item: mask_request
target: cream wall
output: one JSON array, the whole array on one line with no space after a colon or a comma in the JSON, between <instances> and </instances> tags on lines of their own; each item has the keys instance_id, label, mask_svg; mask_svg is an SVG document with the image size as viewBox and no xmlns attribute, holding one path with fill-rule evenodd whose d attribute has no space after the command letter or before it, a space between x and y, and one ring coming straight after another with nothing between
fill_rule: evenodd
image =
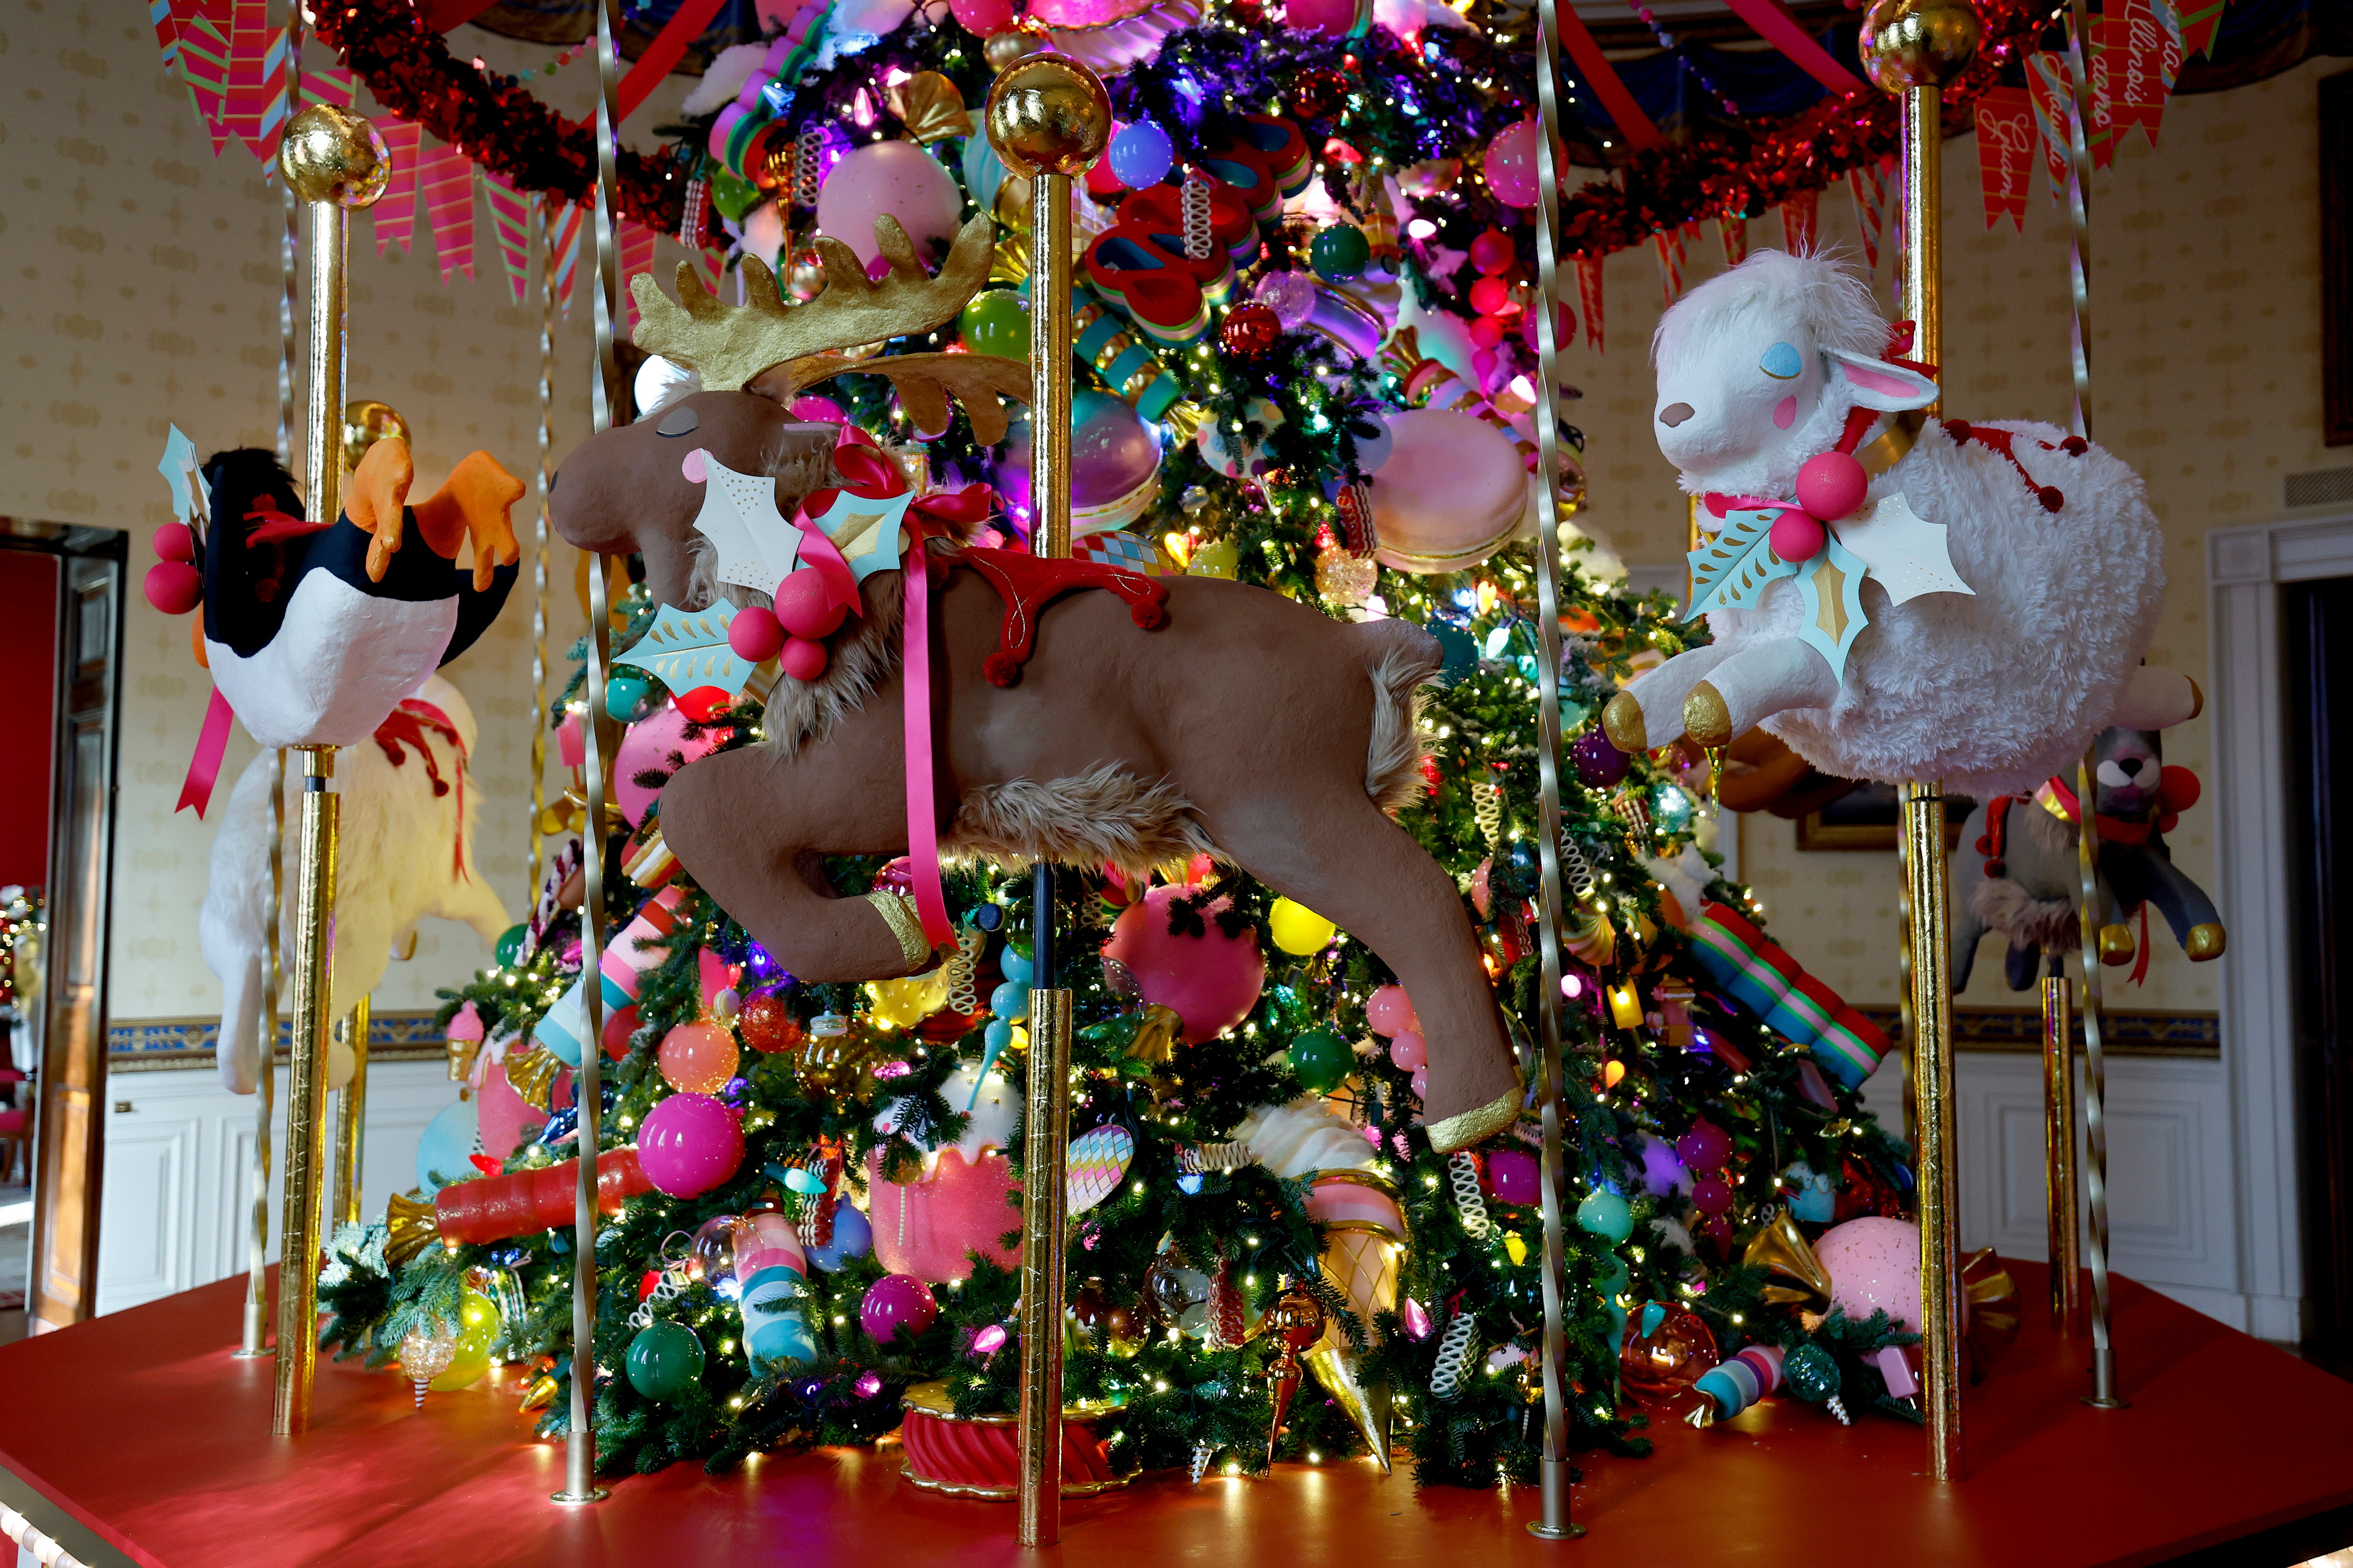
<instances>
[{"instance_id":1,"label":"cream wall","mask_svg":"<svg viewBox=\"0 0 2353 1568\"><path fill-rule=\"evenodd\" d=\"M2344 64L2321 59L2248 89L2173 99L2155 153L2136 136L2092 190L2093 434L2140 470L2166 533L2168 587L2148 661L2187 671L2211 693L2204 542L2206 531L2282 517L2282 476L2349 461L2322 444L2316 81ZM2065 425L2072 406L2067 220L2038 175L2024 234L1984 226L1973 136L1946 144L1946 414L1967 418L2034 417ZM1587 435L1593 507L1581 520L1632 563L1679 563L1686 513L1649 429L1652 400L1646 347L1662 304L1658 260L1647 247L1607 263L1607 353L1576 352L1568 374L1587 394L1576 415ZM1850 1000L1892 1005L1896 998L1897 877L1894 855L1796 851L1794 825L1759 816L1743 822L1741 867L1763 900L1777 940ZM2156 958L2141 988L2109 981L2109 1006L2211 1011L2220 995L2212 966L2189 964L2155 922ZM2169 837L2178 863L2210 890L2215 883L2211 795ZM2202 717L2167 734L2167 757L2211 781L2210 724ZM1988 939L1964 1004L2022 1005L1999 980L1999 940ZM1842 185L1820 202L1821 232L1860 259L1853 205ZM1687 282L1722 268L1711 225ZM1773 217L1751 226L1752 244L1780 244L1779 223ZM1883 251L1877 277L1886 301L1893 259Z\"/></svg>"},{"instance_id":2,"label":"cream wall","mask_svg":"<svg viewBox=\"0 0 2353 1568\"><path fill-rule=\"evenodd\" d=\"M144 6L129 0L19 0L0 22L0 514L132 530L133 584L153 561L145 536L170 515L156 466L168 422L177 422L203 451L276 441L281 199L251 155L233 144L216 158L185 94L163 74ZM526 480L537 471L538 302L514 306L501 274L485 207L477 210L474 277L440 284L421 213L413 254L377 257L367 218L353 222L347 393L390 401L413 425L421 495L470 450L484 447ZM113 936L112 1014L117 1020L206 1015L220 999L195 938L213 827L173 808L208 699L208 680L190 658L188 621L154 613L133 586L128 620ZM516 512L526 571L499 623L447 672L466 695L481 727L472 781L481 797L478 865L518 917L525 898L531 710L529 558L533 501ZM394 964L375 996L380 1008L420 1007L488 960L487 946L464 926L428 921L412 963ZM559 456L586 435L589 355L586 282L558 334L554 450ZM586 623L571 588L576 552L557 542L551 659L560 683L564 652ZM512 71L543 65L554 54L465 28L452 37L456 51ZM595 81L586 58L534 88L567 115L587 110ZM256 750L239 730L217 799ZM675 81L632 124L653 125L676 105Z\"/></svg>"}]
</instances>

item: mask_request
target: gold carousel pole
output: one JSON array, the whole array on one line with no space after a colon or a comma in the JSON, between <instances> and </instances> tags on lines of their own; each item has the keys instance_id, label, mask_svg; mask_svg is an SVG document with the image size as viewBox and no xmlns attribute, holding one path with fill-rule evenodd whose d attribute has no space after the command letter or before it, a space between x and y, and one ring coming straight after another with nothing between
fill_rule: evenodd
<instances>
[{"instance_id":1,"label":"gold carousel pole","mask_svg":"<svg viewBox=\"0 0 2353 1568\"><path fill-rule=\"evenodd\" d=\"M294 747L303 761L302 794L298 829L296 962L293 966L295 1025L290 1067L273 1434L298 1435L308 1427L316 1349L316 1288L322 1219L322 1166L331 976L330 929L333 914L339 800L329 789L337 747L317 744ZM313 518L333 519L339 512L348 213L372 205L383 193L389 170L384 143L366 119L332 106L313 104L290 118L279 148L280 171L289 188L306 205L310 251L309 374L305 464L307 510Z\"/></svg>"},{"instance_id":2,"label":"gold carousel pole","mask_svg":"<svg viewBox=\"0 0 2353 1568\"><path fill-rule=\"evenodd\" d=\"M2041 983L2043 1034L2047 1225L2052 1325L2063 1336L2074 1333L2080 1307L2079 1219L2073 1132L2075 1121L2071 983L2064 972L2065 952L2055 948L2044 956L2052 972Z\"/></svg>"},{"instance_id":3,"label":"gold carousel pole","mask_svg":"<svg viewBox=\"0 0 2353 1568\"><path fill-rule=\"evenodd\" d=\"M1960 1286L1952 1072L1949 911L1944 800L1938 781L1905 783L1900 791L1914 1037L1913 1062L1918 1125L1916 1148L1926 1419L1929 1474L1940 1482L1961 1479L1963 1460L1959 1403ZM1914 357L1941 368L1941 89L1976 53L1982 25L1967 0L1876 0L1862 25L1861 55L1875 83L1903 100L1905 310L1915 325Z\"/></svg>"},{"instance_id":4,"label":"gold carousel pole","mask_svg":"<svg viewBox=\"0 0 2353 1568\"><path fill-rule=\"evenodd\" d=\"M596 1483L595 1397L596 1246L599 1125L601 1118L602 997L593 969L607 941L607 921L604 897L606 812L603 763L606 686L611 629L604 570L590 562L588 658L586 666L583 780L586 821L583 830L584 918L586 1044L575 1077L578 1149L573 1281L573 1354L565 1488L551 1498L562 1504L593 1504L609 1494ZM596 6L599 93L596 120L598 166L592 218L597 266L593 300L596 362L591 385L592 431L600 433L611 427L623 391L614 346L621 286L617 239L617 63L615 51L617 0L599 0Z\"/></svg>"},{"instance_id":5,"label":"gold carousel pole","mask_svg":"<svg viewBox=\"0 0 2353 1568\"><path fill-rule=\"evenodd\" d=\"M248 1239L248 1282L243 1313L241 1346L233 1355L241 1360L272 1355L268 1326L269 1298L267 1277L269 1231L269 1186L272 1146L275 1136L274 1100L275 1061L281 981L280 914L283 893L286 752L282 747L274 752L270 789L271 816L267 850L270 896L265 915L264 992L259 1027L256 1090L256 1130L248 1177L251 1188Z\"/></svg>"},{"instance_id":6,"label":"gold carousel pole","mask_svg":"<svg viewBox=\"0 0 2353 1568\"><path fill-rule=\"evenodd\" d=\"M354 1058L352 1076L338 1094L335 1128L334 1198L328 1214L335 1226L363 1224L363 1174L371 1003L364 994L338 1028Z\"/></svg>"},{"instance_id":7,"label":"gold carousel pole","mask_svg":"<svg viewBox=\"0 0 2353 1568\"><path fill-rule=\"evenodd\" d=\"M1558 425L1555 399L1558 319L1557 25L1553 5L1537 6L1538 168L1539 195L1537 216L1539 366L1534 421L1539 445L1538 580L1539 854L1540 859L1538 1095L1540 1112L1543 1345L1542 1395L1544 1438L1539 1464L1540 1517L1526 1523L1530 1533L1546 1540L1574 1539L1585 1531L1570 1519L1570 1467L1567 1448L1564 1203L1562 978L1560 946L1564 910L1561 860L1560 717L1560 522Z\"/></svg>"},{"instance_id":8,"label":"gold carousel pole","mask_svg":"<svg viewBox=\"0 0 2353 1568\"><path fill-rule=\"evenodd\" d=\"M1096 161L1108 138L1112 112L1102 83L1087 67L1048 54L1018 59L997 76L988 96L985 118L991 146L1010 171L1032 179L1031 329L1033 552L1052 559L1070 554L1072 341L1072 177ZM1054 986L1052 867L1040 862L1033 882L1032 921L1035 974L1029 1023L1020 1312L1022 1377L1019 1431L1018 1540L1025 1547L1051 1546L1060 1536L1062 1352L1068 1093L1072 994Z\"/></svg>"}]
</instances>

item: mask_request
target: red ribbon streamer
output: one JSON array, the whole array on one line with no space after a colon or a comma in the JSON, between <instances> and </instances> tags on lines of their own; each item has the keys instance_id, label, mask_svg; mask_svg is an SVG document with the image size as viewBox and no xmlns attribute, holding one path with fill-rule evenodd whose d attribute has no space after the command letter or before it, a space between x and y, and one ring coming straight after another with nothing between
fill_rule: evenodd
<instances>
[{"instance_id":1,"label":"red ribbon streamer","mask_svg":"<svg viewBox=\"0 0 2353 1568\"><path fill-rule=\"evenodd\" d=\"M1560 7L1556 14L1564 41L1577 68L1593 89L1615 124L1639 152L1664 149L1666 141L1622 82L1581 19L1572 7Z\"/></svg>"},{"instance_id":2,"label":"red ribbon streamer","mask_svg":"<svg viewBox=\"0 0 2353 1568\"><path fill-rule=\"evenodd\" d=\"M1786 58L1835 95L1862 91L1864 84L1842 68L1802 26L1779 0L1727 0L1730 8Z\"/></svg>"},{"instance_id":3,"label":"red ribbon streamer","mask_svg":"<svg viewBox=\"0 0 2353 1568\"><path fill-rule=\"evenodd\" d=\"M617 101L618 121L624 121L647 100L720 10L723 0L686 0L618 84Z\"/></svg>"},{"instance_id":4,"label":"red ribbon streamer","mask_svg":"<svg viewBox=\"0 0 2353 1568\"><path fill-rule=\"evenodd\" d=\"M235 713L216 686L212 689L206 713L174 813L193 805L201 820L206 814L219 774Z\"/></svg>"}]
</instances>

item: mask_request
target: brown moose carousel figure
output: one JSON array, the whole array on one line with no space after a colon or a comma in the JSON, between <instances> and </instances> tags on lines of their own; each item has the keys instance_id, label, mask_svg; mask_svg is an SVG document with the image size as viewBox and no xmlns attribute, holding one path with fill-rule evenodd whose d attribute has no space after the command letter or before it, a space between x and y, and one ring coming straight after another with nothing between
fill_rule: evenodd
<instances>
[{"instance_id":1,"label":"brown moose carousel figure","mask_svg":"<svg viewBox=\"0 0 2353 1568\"><path fill-rule=\"evenodd\" d=\"M1027 391L1027 365L982 354L906 354L853 363L839 351L944 324L985 282L990 239L986 217L965 226L936 276L927 276L894 221L875 225L891 271L873 282L839 240L818 240L830 286L805 305L785 306L767 268L747 258L745 306L723 308L682 268L676 304L639 275L640 345L681 369L669 396L633 424L593 437L564 462L550 497L554 526L580 549L641 555L654 602L690 613L723 598L786 629L759 742L688 765L663 791L662 836L681 866L790 972L809 982L867 982L923 970L951 937L937 876L938 853L1114 868L1132 879L1206 852L1335 921L1377 952L1410 994L1428 1039L1427 1131L1441 1153L1482 1140L1516 1119L1524 1087L1455 882L1388 815L1418 795L1422 755L1415 695L1441 662L1434 637L1400 621L1343 624L1271 591L1216 578L1153 575L970 544L987 510L963 497L913 497L881 456L788 412L802 389L847 370L889 375L918 431L945 428L948 394L963 401L982 443L1004 437L1003 395ZM839 898L816 868L822 856L899 852L912 856L916 892Z\"/></svg>"}]
</instances>

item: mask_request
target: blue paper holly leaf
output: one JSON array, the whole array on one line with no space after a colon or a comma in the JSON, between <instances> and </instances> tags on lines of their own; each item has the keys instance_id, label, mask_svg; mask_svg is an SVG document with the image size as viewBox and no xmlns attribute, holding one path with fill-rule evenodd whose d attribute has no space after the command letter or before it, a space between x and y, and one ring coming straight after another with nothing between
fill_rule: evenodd
<instances>
[{"instance_id":1,"label":"blue paper holly leaf","mask_svg":"<svg viewBox=\"0 0 2353 1568\"><path fill-rule=\"evenodd\" d=\"M1692 573L1692 603L1683 618L1689 621L1714 610L1752 607L1771 582L1798 573L1799 564L1783 561L1771 550L1770 528L1778 510L1751 510L1727 512L1721 530L1686 555Z\"/></svg>"},{"instance_id":2,"label":"blue paper holly leaf","mask_svg":"<svg viewBox=\"0 0 2353 1568\"><path fill-rule=\"evenodd\" d=\"M674 692L686 692L703 686L718 686L732 697L741 693L756 667L732 651L727 632L735 614L734 606L721 601L700 612L683 612L668 605L661 606L647 634L615 659L649 672Z\"/></svg>"}]
</instances>

